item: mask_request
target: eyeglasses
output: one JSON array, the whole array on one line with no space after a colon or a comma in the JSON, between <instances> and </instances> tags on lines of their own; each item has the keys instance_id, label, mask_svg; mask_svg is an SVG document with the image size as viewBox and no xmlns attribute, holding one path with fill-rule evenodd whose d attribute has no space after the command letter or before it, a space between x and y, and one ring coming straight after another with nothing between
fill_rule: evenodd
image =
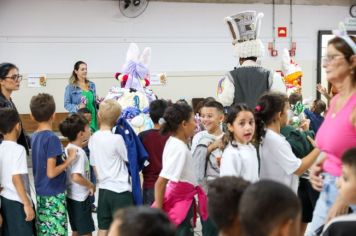
<instances>
[{"instance_id":1,"label":"eyeglasses","mask_svg":"<svg viewBox=\"0 0 356 236\"><path fill-rule=\"evenodd\" d=\"M16 82L21 82L23 78L23 76L18 74L16 74L10 77L5 77L3 78L8 78L14 80Z\"/></svg>"},{"instance_id":2,"label":"eyeglasses","mask_svg":"<svg viewBox=\"0 0 356 236\"><path fill-rule=\"evenodd\" d=\"M324 57L323 60L323 64L327 64L339 58L345 58L345 56L341 55L328 55Z\"/></svg>"}]
</instances>

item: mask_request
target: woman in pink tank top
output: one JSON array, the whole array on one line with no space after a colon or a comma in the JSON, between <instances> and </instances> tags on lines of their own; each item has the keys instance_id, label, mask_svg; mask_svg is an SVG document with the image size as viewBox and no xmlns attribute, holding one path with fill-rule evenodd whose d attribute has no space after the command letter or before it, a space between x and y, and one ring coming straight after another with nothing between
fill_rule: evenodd
<instances>
[{"instance_id":1,"label":"woman in pink tank top","mask_svg":"<svg viewBox=\"0 0 356 236\"><path fill-rule=\"evenodd\" d=\"M334 38L328 42L327 53L322 65L326 69L327 79L339 92L331 101L330 107L325 119L316 136L317 147L324 153L324 157L313 167L310 181L315 189L321 191L321 193L316 205L313 215L313 219L310 226L310 230L307 235L315 235L314 232L332 218L338 215L347 214L349 205L339 197L336 182L337 177L341 176L341 158L344 152L351 148L356 146L356 54L356 38L345 35L341 35Z\"/></svg>"}]
</instances>

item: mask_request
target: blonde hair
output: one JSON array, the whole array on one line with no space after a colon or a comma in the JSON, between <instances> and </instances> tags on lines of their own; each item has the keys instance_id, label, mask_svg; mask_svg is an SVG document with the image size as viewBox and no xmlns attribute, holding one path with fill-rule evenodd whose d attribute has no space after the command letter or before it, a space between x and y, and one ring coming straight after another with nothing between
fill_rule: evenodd
<instances>
[{"instance_id":1,"label":"blonde hair","mask_svg":"<svg viewBox=\"0 0 356 236\"><path fill-rule=\"evenodd\" d=\"M113 127L115 124L118 118L120 117L122 109L121 105L115 100L111 99L107 99L100 103L98 114L100 121L101 124L110 125L108 126Z\"/></svg>"}]
</instances>

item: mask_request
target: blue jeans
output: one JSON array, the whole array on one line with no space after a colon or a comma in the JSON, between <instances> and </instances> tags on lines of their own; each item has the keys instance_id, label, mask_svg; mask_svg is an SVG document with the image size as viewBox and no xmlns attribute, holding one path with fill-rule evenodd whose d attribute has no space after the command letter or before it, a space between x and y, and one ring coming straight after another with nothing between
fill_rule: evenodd
<instances>
[{"instance_id":1,"label":"blue jeans","mask_svg":"<svg viewBox=\"0 0 356 236\"><path fill-rule=\"evenodd\" d=\"M324 178L323 183L323 188L318 199L314 210L313 215L312 221L308 227L306 234L308 236L312 236L317 235L313 233L319 228L324 225L329 211L332 206L334 203L339 193L337 188L336 183L338 177L333 176L327 173L323 173ZM355 206L351 206L355 213L356 208Z\"/></svg>"}]
</instances>

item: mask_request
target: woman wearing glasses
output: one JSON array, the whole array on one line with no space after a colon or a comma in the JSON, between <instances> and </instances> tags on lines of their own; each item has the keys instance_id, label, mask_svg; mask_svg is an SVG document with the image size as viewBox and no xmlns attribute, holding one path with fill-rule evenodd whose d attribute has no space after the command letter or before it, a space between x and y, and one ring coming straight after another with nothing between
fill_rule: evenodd
<instances>
[{"instance_id":1,"label":"woman wearing glasses","mask_svg":"<svg viewBox=\"0 0 356 236\"><path fill-rule=\"evenodd\" d=\"M11 98L11 95L13 91L19 90L21 79L22 81L22 75L19 75L19 71L15 64L8 63L4 63L0 64L0 108L12 108L16 110L17 111L16 107ZM22 127L21 133L19 137L17 142L22 145L26 150L28 156L29 154L29 143L26 136L24 131ZM0 133L0 143L1 141L2 143L3 137Z\"/></svg>"},{"instance_id":2,"label":"woman wearing glasses","mask_svg":"<svg viewBox=\"0 0 356 236\"><path fill-rule=\"evenodd\" d=\"M70 112L75 113L81 108L86 108L90 111L91 115L90 127L92 132L95 132L98 128L97 122L96 95L96 88L95 84L87 79L87 65L84 61L79 61L75 63L73 71L71 76L69 80L69 85L67 85L65 89L64 100L64 108Z\"/></svg>"},{"instance_id":3,"label":"woman wearing glasses","mask_svg":"<svg viewBox=\"0 0 356 236\"><path fill-rule=\"evenodd\" d=\"M348 213L349 207L347 203L338 195L338 191L336 185L336 179L342 174L341 162L341 158L344 152L351 148L356 146L356 42L356 38L351 36L347 36L346 32L340 32L337 36L328 42L327 51L327 55L323 62L323 65L326 71L327 80L335 87L338 92L331 100L329 110L322 125L319 129L316 138L317 147L324 153L323 158L313 167L310 181L315 189L321 191L320 196L316 204L310 229L313 231L307 234L310 235L321 226L336 216Z\"/></svg>"}]
</instances>

